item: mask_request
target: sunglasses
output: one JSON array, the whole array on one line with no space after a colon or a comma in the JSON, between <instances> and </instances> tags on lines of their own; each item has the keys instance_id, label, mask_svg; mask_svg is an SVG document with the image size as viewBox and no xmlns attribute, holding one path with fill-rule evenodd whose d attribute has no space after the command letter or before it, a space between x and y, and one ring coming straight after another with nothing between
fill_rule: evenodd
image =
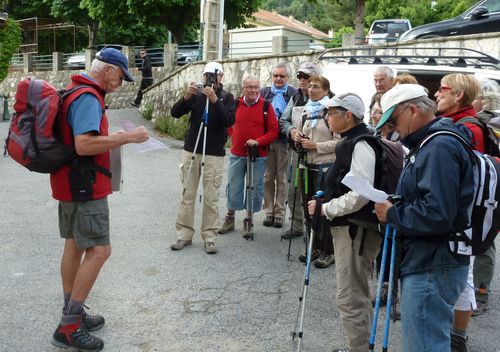
<instances>
[{"instance_id":1,"label":"sunglasses","mask_svg":"<svg viewBox=\"0 0 500 352\"><path fill-rule=\"evenodd\" d=\"M308 80L310 77L310 75L303 73L298 73L296 77L298 78L296 79L304 79Z\"/></svg>"},{"instance_id":2,"label":"sunglasses","mask_svg":"<svg viewBox=\"0 0 500 352\"><path fill-rule=\"evenodd\" d=\"M283 79L287 77L288 76L284 75L273 74L273 76L272 74L273 78L281 78Z\"/></svg>"},{"instance_id":3,"label":"sunglasses","mask_svg":"<svg viewBox=\"0 0 500 352\"><path fill-rule=\"evenodd\" d=\"M388 125L393 128L396 127L397 122L399 118L403 113L406 109L410 107L410 105L406 105L397 115L392 115L390 119L387 121L387 125Z\"/></svg>"},{"instance_id":4,"label":"sunglasses","mask_svg":"<svg viewBox=\"0 0 500 352\"><path fill-rule=\"evenodd\" d=\"M450 90L453 88L445 85L440 85L438 89L438 90L440 93L444 90Z\"/></svg>"}]
</instances>

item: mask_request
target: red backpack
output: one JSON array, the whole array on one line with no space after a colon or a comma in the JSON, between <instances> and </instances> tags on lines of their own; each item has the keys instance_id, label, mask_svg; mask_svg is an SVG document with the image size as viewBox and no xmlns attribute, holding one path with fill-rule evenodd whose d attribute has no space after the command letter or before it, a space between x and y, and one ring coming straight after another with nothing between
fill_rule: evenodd
<instances>
[{"instance_id":1,"label":"red backpack","mask_svg":"<svg viewBox=\"0 0 500 352\"><path fill-rule=\"evenodd\" d=\"M65 98L78 89L84 89L89 92L95 94L95 89L84 85L78 86L66 91L59 91L52 85L46 81L29 77L20 81L16 91L14 108L15 112L12 119L5 145L4 156L10 155L12 159L32 171L42 173L51 173L57 171L60 167L70 164L77 156L73 146L68 146L61 143L58 129L59 111Z\"/></svg>"}]
</instances>

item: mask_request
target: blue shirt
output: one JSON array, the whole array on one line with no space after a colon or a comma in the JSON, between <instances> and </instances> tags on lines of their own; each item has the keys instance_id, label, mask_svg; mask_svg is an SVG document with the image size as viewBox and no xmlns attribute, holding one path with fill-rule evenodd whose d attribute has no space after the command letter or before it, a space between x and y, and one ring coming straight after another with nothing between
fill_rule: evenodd
<instances>
[{"instance_id":1,"label":"blue shirt","mask_svg":"<svg viewBox=\"0 0 500 352\"><path fill-rule=\"evenodd\" d=\"M102 115L102 111L100 103L97 97L90 93L84 93L73 101L69 108L67 120L69 124L72 128L74 137L76 136L90 132L100 132L100 126ZM87 78L93 80L92 78L87 75L83 75Z\"/></svg>"}]
</instances>

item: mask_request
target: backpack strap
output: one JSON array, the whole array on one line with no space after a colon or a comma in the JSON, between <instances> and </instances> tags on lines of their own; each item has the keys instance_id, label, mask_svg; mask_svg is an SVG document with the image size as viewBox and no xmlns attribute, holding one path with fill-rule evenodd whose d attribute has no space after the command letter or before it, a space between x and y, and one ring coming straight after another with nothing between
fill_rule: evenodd
<instances>
[{"instance_id":1,"label":"backpack strap","mask_svg":"<svg viewBox=\"0 0 500 352\"><path fill-rule=\"evenodd\" d=\"M263 110L263 114L264 130L264 134L268 133L267 132L267 127L268 111L270 103L268 100L264 100Z\"/></svg>"}]
</instances>

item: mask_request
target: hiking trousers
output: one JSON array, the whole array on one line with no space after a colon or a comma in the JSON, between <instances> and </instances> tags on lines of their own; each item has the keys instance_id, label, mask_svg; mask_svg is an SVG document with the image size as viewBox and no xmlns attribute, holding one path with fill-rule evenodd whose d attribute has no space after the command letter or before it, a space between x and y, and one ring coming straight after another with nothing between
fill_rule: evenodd
<instances>
[{"instance_id":1,"label":"hiking trousers","mask_svg":"<svg viewBox=\"0 0 500 352\"><path fill-rule=\"evenodd\" d=\"M198 186L200 188L198 194L203 196L201 227L200 231L202 238L205 242L215 242L219 225L219 215L218 211L219 191L222 181L224 165L224 157L207 155L205 157L204 175L202 181L203 185L200 185L202 154L195 154L195 156L190 174L186 186L186 190L184 194L181 193L181 198L179 203L176 224L177 239L187 241L192 240L195 232L194 223L195 204L200 201L197 195ZM183 159L180 168L180 173L181 183L184 184L185 179L188 175L192 154L191 152L183 151Z\"/></svg>"},{"instance_id":2,"label":"hiking trousers","mask_svg":"<svg viewBox=\"0 0 500 352\"><path fill-rule=\"evenodd\" d=\"M285 202L287 195L288 170L289 156L287 150L287 145L280 141L275 141L270 145L266 163L266 167L264 177L264 200L263 209L267 215L284 218L285 212Z\"/></svg>"},{"instance_id":3,"label":"hiking trousers","mask_svg":"<svg viewBox=\"0 0 500 352\"><path fill-rule=\"evenodd\" d=\"M368 348L373 314L373 310L370 296L369 277L371 270L371 265L378 253L382 239L379 233L366 230L366 237L362 255L359 254L363 229L359 227L353 241L349 233L349 226L331 227L334 245L336 278L337 287L336 302L347 338L347 344L351 352L366 352Z\"/></svg>"}]
</instances>

